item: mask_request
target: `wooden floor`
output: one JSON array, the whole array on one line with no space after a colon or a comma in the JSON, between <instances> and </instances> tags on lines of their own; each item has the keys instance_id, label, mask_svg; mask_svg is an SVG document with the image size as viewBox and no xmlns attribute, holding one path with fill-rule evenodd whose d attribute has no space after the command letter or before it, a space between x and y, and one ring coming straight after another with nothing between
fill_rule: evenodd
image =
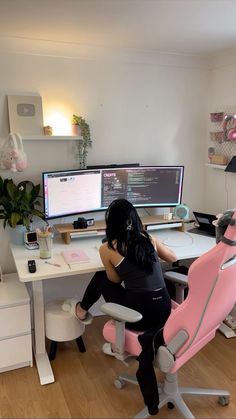
<instances>
[{"instance_id":1,"label":"wooden floor","mask_svg":"<svg viewBox=\"0 0 236 419\"><path fill-rule=\"evenodd\" d=\"M36 367L28 367L0 374L0 418L131 418L143 408L142 397L138 387L129 383L121 390L117 390L113 384L116 374L128 369L121 362L102 353L101 348L103 341L101 330L106 318L100 316L94 320L93 324L87 327L84 337L84 341L87 348L87 353L80 353L74 341L60 344L57 356L52 365L55 376L55 383L44 386L40 386ZM228 389L231 393L231 400L229 406L223 407L218 404L216 398L204 397L190 397L186 398L187 403L196 418L236 418L236 339L227 339L218 332L216 338L206 347L182 368L179 377L179 382L183 385L222 388ZM163 418L177 418L181 416L176 409L170 411L164 406L156 417ZM135 371L137 365L134 361L131 370Z\"/></svg>"}]
</instances>

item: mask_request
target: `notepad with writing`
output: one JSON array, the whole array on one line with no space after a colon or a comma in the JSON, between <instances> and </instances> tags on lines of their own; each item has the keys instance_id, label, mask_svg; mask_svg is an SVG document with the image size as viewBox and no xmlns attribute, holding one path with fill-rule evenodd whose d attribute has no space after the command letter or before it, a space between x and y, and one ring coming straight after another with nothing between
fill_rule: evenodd
<instances>
[{"instance_id":1,"label":"notepad with writing","mask_svg":"<svg viewBox=\"0 0 236 419\"><path fill-rule=\"evenodd\" d=\"M90 259L86 253L82 250L80 249L76 249L78 250L72 250L62 251L62 254L67 264L71 265L73 264L85 262L89 262L90 260Z\"/></svg>"}]
</instances>

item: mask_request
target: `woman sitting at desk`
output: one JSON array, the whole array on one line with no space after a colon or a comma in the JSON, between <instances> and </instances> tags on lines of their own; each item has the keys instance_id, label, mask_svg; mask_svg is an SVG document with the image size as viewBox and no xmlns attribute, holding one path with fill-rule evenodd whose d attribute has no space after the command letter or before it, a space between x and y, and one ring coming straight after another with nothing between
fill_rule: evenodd
<instances>
[{"instance_id":1,"label":"woman sitting at desk","mask_svg":"<svg viewBox=\"0 0 236 419\"><path fill-rule=\"evenodd\" d=\"M100 256L106 270L95 273L88 286L80 303L76 297L64 303L64 310L68 309L73 312L77 318L85 324L90 324L92 320L92 316L88 310L102 295L106 302L110 302L117 303L138 311L143 315L142 319L136 323L125 325L135 330L145 330L156 326L163 327L171 311L171 302L163 277L159 258L163 260L172 262L176 261L176 257L173 251L156 239L151 237L144 229L141 221L136 210L130 202L124 199L117 199L112 202L107 210L105 215L106 227L106 237L107 241L100 246ZM121 284L123 281L124 287Z\"/></svg>"}]
</instances>

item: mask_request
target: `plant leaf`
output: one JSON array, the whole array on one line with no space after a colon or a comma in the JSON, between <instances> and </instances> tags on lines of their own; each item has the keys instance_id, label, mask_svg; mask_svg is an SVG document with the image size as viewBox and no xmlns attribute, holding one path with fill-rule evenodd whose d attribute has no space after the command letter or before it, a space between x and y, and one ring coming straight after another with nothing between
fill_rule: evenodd
<instances>
[{"instance_id":1,"label":"plant leaf","mask_svg":"<svg viewBox=\"0 0 236 419\"><path fill-rule=\"evenodd\" d=\"M13 212L10 217L10 220L9 221L11 226L14 227L21 221L21 217L19 213Z\"/></svg>"}]
</instances>

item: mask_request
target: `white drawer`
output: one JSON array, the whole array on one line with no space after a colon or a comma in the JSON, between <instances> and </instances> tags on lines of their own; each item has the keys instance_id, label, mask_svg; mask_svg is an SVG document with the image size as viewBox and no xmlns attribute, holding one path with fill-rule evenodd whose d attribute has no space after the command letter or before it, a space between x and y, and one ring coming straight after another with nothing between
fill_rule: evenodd
<instances>
[{"instance_id":1,"label":"white drawer","mask_svg":"<svg viewBox=\"0 0 236 419\"><path fill-rule=\"evenodd\" d=\"M32 349L31 334L21 336L0 341L0 372L6 368L10 369L14 369L14 365L18 365L20 368L20 364L24 364L28 363L30 365L32 362Z\"/></svg>"},{"instance_id":2,"label":"white drawer","mask_svg":"<svg viewBox=\"0 0 236 419\"><path fill-rule=\"evenodd\" d=\"M10 336L18 335L22 333L31 332L30 313L30 305L29 304L25 305L18 306L5 308L0 308L0 340L5 337Z\"/></svg>"}]
</instances>

